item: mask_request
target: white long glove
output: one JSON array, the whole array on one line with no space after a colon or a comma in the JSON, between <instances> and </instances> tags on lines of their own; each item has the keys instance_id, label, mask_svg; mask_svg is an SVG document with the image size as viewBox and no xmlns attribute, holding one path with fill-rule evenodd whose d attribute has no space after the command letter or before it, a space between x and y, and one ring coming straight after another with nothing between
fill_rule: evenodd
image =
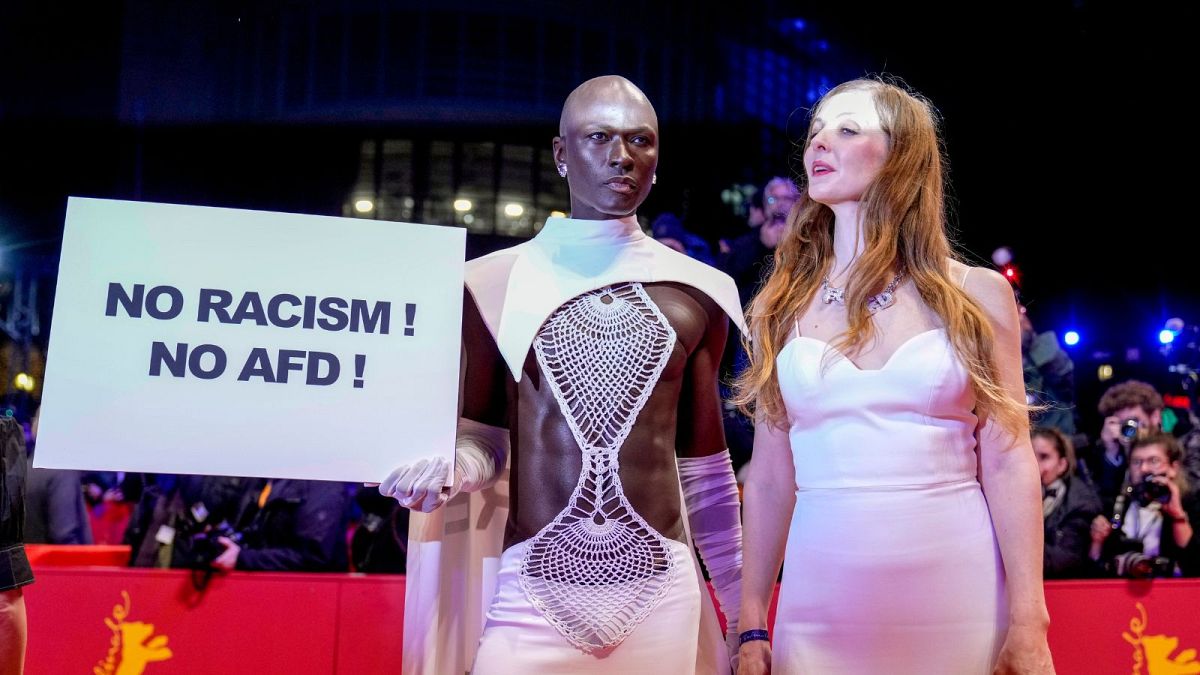
<instances>
[{"instance_id":1,"label":"white long glove","mask_svg":"<svg viewBox=\"0 0 1200 675\"><path fill-rule=\"evenodd\" d=\"M732 668L736 672L736 659L740 646L737 632L741 593L742 539L739 496L728 450L711 456L695 458L678 458L677 464L692 536L707 569L727 625L726 642Z\"/></svg>"},{"instance_id":2,"label":"white long glove","mask_svg":"<svg viewBox=\"0 0 1200 675\"><path fill-rule=\"evenodd\" d=\"M410 465L402 465L391 472L378 487L382 495L394 497L403 507L428 513L439 507L456 494L457 474L447 490L443 490L451 473L449 460L440 458L422 459Z\"/></svg>"},{"instance_id":3,"label":"white long glove","mask_svg":"<svg viewBox=\"0 0 1200 675\"><path fill-rule=\"evenodd\" d=\"M378 487L382 495L394 497L404 507L430 513L451 499L461 491L478 491L493 483L506 464L509 444L508 430L459 417L457 428L453 472L449 460L442 458L421 459L410 465L402 465L391 472Z\"/></svg>"}]
</instances>

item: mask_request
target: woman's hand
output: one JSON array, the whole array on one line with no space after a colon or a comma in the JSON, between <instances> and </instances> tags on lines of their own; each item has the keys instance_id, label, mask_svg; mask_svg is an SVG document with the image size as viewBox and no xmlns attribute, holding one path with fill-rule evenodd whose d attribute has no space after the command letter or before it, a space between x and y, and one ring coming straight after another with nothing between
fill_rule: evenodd
<instances>
[{"instance_id":1,"label":"woman's hand","mask_svg":"<svg viewBox=\"0 0 1200 675\"><path fill-rule=\"evenodd\" d=\"M1053 675L1055 671L1048 644L1045 630L1033 627L1010 626L996 664L993 675Z\"/></svg>"},{"instance_id":2,"label":"woman's hand","mask_svg":"<svg viewBox=\"0 0 1200 675\"><path fill-rule=\"evenodd\" d=\"M739 652L737 675L768 675L771 671L771 644L764 640L751 640L741 645Z\"/></svg>"}]
</instances>

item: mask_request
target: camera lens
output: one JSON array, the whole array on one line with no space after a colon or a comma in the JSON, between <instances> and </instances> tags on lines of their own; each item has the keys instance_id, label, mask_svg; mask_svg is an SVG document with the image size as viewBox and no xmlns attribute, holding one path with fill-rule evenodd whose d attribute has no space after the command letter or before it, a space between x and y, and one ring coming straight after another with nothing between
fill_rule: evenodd
<instances>
[{"instance_id":1,"label":"camera lens","mask_svg":"<svg viewBox=\"0 0 1200 675\"><path fill-rule=\"evenodd\" d=\"M1121 427L1121 434L1122 438L1128 441L1132 440L1137 437L1140 425L1137 419L1129 419L1124 421Z\"/></svg>"}]
</instances>

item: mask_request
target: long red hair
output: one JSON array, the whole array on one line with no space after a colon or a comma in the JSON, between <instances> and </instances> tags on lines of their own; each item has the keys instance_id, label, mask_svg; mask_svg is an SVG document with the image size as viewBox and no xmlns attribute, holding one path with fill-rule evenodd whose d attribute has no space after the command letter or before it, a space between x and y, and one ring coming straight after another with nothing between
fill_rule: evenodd
<instances>
[{"instance_id":1,"label":"long red hair","mask_svg":"<svg viewBox=\"0 0 1200 675\"><path fill-rule=\"evenodd\" d=\"M999 383L993 352L994 332L984 312L950 276L947 261L956 258L947 233L944 195L943 154L936 111L926 99L896 84L873 78L845 82L826 93L814 108L836 94L856 90L870 90L889 141L889 153L879 174L863 195L860 211L865 246L846 285L849 329L834 342L834 348L849 354L871 339L875 330L865 303L869 296L879 292L900 268L905 270L925 303L940 317L956 352L969 371L979 416L993 415L1006 428L1015 432L1028 417L1027 407L1011 398ZM776 249L772 273L748 309L750 366L738 377L734 401L746 413L782 427L787 420L775 368L776 355L787 341L795 319L811 303L833 260L834 214L829 207L807 198L792 211L787 232Z\"/></svg>"}]
</instances>

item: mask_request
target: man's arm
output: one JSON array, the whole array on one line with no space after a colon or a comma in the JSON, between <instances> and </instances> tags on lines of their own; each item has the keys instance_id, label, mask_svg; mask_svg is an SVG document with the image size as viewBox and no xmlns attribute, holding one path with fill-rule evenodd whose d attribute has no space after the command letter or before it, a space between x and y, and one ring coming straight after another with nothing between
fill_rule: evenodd
<instances>
[{"instance_id":1,"label":"man's arm","mask_svg":"<svg viewBox=\"0 0 1200 675\"><path fill-rule=\"evenodd\" d=\"M718 381L720 361L724 351L729 330L729 320L716 303L705 297L704 308L707 313L707 327L702 339L688 359L680 394L677 418L676 443L677 455L684 458L706 457L726 450Z\"/></svg>"},{"instance_id":2,"label":"man's arm","mask_svg":"<svg viewBox=\"0 0 1200 675\"><path fill-rule=\"evenodd\" d=\"M461 490L476 491L491 485L506 465L508 451L507 412L505 389L507 372L498 349L481 316L477 306L470 293L464 290L463 311L463 338L460 368L460 408L453 464L444 458L422 459L412 464L398 467L378 486L381 493L395 498L405 507L427 512L437 509ZM449 476L452 485L444 485Z\"/></svg>"},{"instance_id":3,"label":"man's arm","mask_svg":"<svg viewBox=\"0 0 1200 675\"><path fill-rule=\"evenodd\" d=\"M718 384L718 370L728 332L728 319L715 303L705 297L704 306L708 314L704 336L688 359L680 394L676 438L679 474L693 540L704 561L726 621L727 644L731 661L737 657L736 639L740 598L742 551L739 495L730 457L725 445Z\"/></svg>"},{"instance_id":4,"label":"man's arm","mask_svg":"<svg viewBox=\"0 0 1200 675\"><path fill-rule=\"evenodd\" d=\"M469 292L464 292L463 309L463 362L461 366L461 407L460 416L484 424L496 427L507 427L506 383L507 369L494 339L485 324L475 301Z\"/></svg>"}]
</instances>

